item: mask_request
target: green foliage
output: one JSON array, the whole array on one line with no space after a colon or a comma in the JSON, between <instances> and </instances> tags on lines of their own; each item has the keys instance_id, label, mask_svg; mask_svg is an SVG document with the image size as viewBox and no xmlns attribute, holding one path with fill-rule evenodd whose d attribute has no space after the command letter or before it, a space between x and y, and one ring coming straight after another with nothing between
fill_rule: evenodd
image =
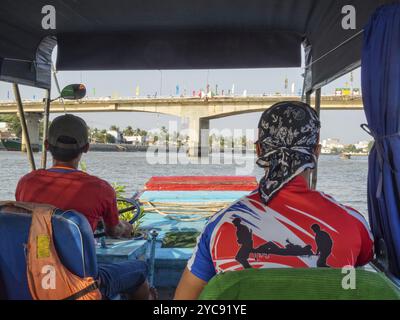
<instances>
[{"instance_id":1,"label":"green foliage","mask_svg":"<svg viewBox=\"0 0 400 320\"><path fill-rule=\"evenodd\" d=\"M115 137L110 134L107 133L105 136L104 141L106 143L115 143L116 141Z\"/></svg>"},{"instance_id":2,"label":"green foliage","mask_svg":"<svg viewBox=\"0 0 400 320\"><path fill-rule=\"evenodd\" d=\"M116 143L116 141L115 137L110 134L108 134L106 130L100 130L96 128L91 128L89 131L92 142L103 143ZM127 126L122 132L124 137L125 136L139 136L144 137L148 135L148 133L146 130L142 130L139 128L133 129L133 127L131 126ZM110 130L118 131L118 133L120 129L115 125L110 126Z\"/></svg>"},{"instance_id":3,"label":"green foliage","mask_svg":"<svg viewBox=\"0 0 400 320\"><path fill-rule=\"evenodd\" d=\"M39 132L39 136L41 140L42 139L44 131L44 120L42 120L44 119L40 120ZM49 121L48 126L49 128L52 122L50 121Z\"/></svg>"},{"instance_id":4,"label":"green foliage","mask_svg":"<svg viewBox=\"0 0 400 320\"><path fill-rule=\"evenodd\" d=\"M90 129L90 136L92 140L101 143L115 143L115 137L109 134L108 134L106 130L100 130L96 128L92 129Z\"/></svg>"},{"instance_id":5,"label":"green foliage","mask_svg":"<svg viewBox=\"0 0 400 320\"><path fill-rule=\"evenodd\" d=\"M336 147L334 147L331 149L331 153L334 154L339 154L341 150Z\"/></svg>"},{"instance_id":6,"label":"green foliage","mask_svg":"<svg viewBox=\"0 0 400 320\"><path fill-rule=\"evenodd\" d=\"M133 127L131 126L127 126L123 131L123 135L126 136L147 136L148 134L148 132L139 128L133 129Z\"/></svg>"},{"instance_id":7,"label":"green foliage","mask_svg":"<svg viewBox=\"0 0 400 320\"><path fill-rule=\"evenodd\" d=\"M246 136L242 136L240 139L240 144L243 148L244 147L247 145L247 140Z\"/></svg>"},{"instance_id":8,"label":"green foliage","mask_svg":"<svg viewBox=\"0 0 400 320\"><path fill-rule=\"evenodd\" d=\"M344 147L343 152L354 153L358 152L357 147L356 149L355 145L347 145L349 146L345 146L345 149Z\"/></svg>"},{"instance_id":9,"label":"green foliage","mask_svg":"<svg viewBox=\"0 0 400 320\"><path fill-rule=\"evenodd\" d=\"M86 172L87 172L87 165L85 161L83 159L82 161L81 159L80 164L81 171Z\"/></svg>"},{"instance_id":10,"label":"green foliage","mask_svg":"<svg viewBox=\"0 0 400 320\"><path fill-rule=\"evenodd\" d=\"M139 216L137 220L133 223L133 236L134 236L138 235L141 230L140 227L143 221L143 217L145 216L145 211L144 213L143 207L141 207ZM115 183L112 184L112 185L116 193L116 197L119 198L124 198L124 197L126 193L126 186ZM124 221L129 221L134 217L134 213L131 211L124 213L120 215L120 219ZM118 210L121 210L129 207L130 205L131 204L121 201L117 201Z\"/></svg>"},{"instance_id":11,"label":"green foliage","mask_svg":"<svg viewBox=\"0 0 400 320\"><path fill-rule=\"evenodd\" d=\"M141 207L139 216L136 221L132 224L133 229L132 234L134 237L139 235L142 230L141 231L141 226L143 222L143 218L145 215L145 211L144 213L143 207ZM120 215L120 219L124 221L130 221L133 217L133 213L134 212L130 211ZM119 210L123 208L123 207L127 207L130 206L125 203L122 203L118 202L118 206Z\"/></svg>"},{"instance_id":12,"label":"green foliage","mask_svg":"<svg viewBox=\"0 0 400 320\"><path fill-rule=\"evenodd\" d=\"M0 122L6 122L11 132L11 133L20 138L22 137L22 129L20 120L17 114L3 114L5 115L0 115ZM43 126L43 120L44 119L40 120L39 133L39 137L42 138L44 129ZM51 125L51 121L49 121L49 126Z\"/></svg>"},{"instance_id":13,"label":"green foliage","mask_svg":"<svg viewBox=\"0 0 400 320\"><path fill-rule=\"evenodd\" d=\"M221 148L225 146L225 138L221 137L220 140L220 146Z\"/></svg>"},{"instance_id":14,"label":"green foliage","mask_svg":"<svg viewBox=\"0 0 400 320\"><path fill-rule=\"evenodd\" d=\"M16 114L6 114L4 115L0 115L0 122L6 122L8 125L12 133L16 135L17 137L21 138L22 134L22 130L19 118Z\"/></svg>"},{"instance_id":15,"label":"green foliage","mask_svg":"<svg viewBox=\"0 0 400 320\"><path fill-rule=\"evenodd\" d=\"M189 231L185 232L167 232L163 240L162 247L165 248L191 248L195 247L197 241L197 237L201 234L197 231Z\"/></svg>"},{"instance_id":16,"label":"green foliage","mask_svg":"<svg viewBox=\"0 0 400 320\"><path fill-rule=\"evenodd\" d=\"M118 184L119 183L113 183L112 185L116 193L117 198L121 198L125 195L126 191L126 186Z\"/></svg>"},{"instance_id":17,"label":"green foliage","mask_svg":"<svg viewBox=\"0 0 400 320\"><path fill-rule=\"evenodd\" d=\"M134 136L135 134L135 132L132 127L133 126L130 126L126 127L123 131L123 135L126 136Z\"/></svg>"},{"instance_id":18,"label":"green foliage","mask_svg":"<svg viewBox=\"0 0 400 320\"><path fill-rule=\"evenodd\" d=\"M107 133L106 130L100 130L96 128L92 129L89 130L89 131L92 142L93 141L101 143L106 143L106 137Z\"/></svg>"},{"instance_id":19,"label":"green foliage","mask_svg":"<svg viewBox=\"0 0 400 320\"><path fill-rule=\"evenodd\" d=\"M115 125L111 125L110 128L111 131L115 131L119 132L119 127L118 127Z\"/></svg>"}]
</instances>

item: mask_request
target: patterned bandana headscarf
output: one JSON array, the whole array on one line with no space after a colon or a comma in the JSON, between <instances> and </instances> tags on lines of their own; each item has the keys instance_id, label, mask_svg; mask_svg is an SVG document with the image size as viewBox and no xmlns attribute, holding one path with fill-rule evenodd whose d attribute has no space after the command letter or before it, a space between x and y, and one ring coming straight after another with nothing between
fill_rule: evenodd
<instances>
[{"instance_id":1,"label":"patterned bandana headscarf","mask_svg":"<svg viewBox=\"0 0 400 320\"><path fill-rule=\"evenodd\" d=\"M319 136L320 122L316 112L307 104L300 102L281 102L274 105L263 113L258 126L259 130L259 137L258 141L260 146L261 155L256 162L260 167L265 168L265 176L260 180L259 189L262 199L266 203L270 200L273 195L292 179L307 169L311 169L315 168L316 162L315 149L319 141Z\"/></svg>"}]
</instances>

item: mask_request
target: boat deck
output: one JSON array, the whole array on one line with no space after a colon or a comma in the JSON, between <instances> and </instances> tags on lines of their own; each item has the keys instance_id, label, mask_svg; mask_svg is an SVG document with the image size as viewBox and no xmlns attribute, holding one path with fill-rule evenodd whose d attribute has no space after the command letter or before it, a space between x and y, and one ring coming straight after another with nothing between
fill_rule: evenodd
<instances>
[{"instance_id":1,"label":"boat deck","mask_svg":"<svg viewBox=\"0 0 400 320\"><path fill-rule=\"evenodd\" d=\"M160 206L163 204L175 204L178 208L180 204L182 206L175 210L183 210L185 204L197 205L201 206L201 205L213 203L222 206L227 205L249 193L248 191L173 191L144 191L140 197L141 201L156 203ZM162 215L157 212L148 212L144 218L142 228L147 230L156 229L159 233L159 238L161 238L168 232L175 232L179 231L183 232L190 231L200 231L202 230L207 219L206 218L202 219L198 216L199 220L190 221L190 222L171 219L170 215ZM185 219L187 217L184 217L177 214L174 217ZM192 214L196 217L195 213Z\"/></svg>"}]
</instances>

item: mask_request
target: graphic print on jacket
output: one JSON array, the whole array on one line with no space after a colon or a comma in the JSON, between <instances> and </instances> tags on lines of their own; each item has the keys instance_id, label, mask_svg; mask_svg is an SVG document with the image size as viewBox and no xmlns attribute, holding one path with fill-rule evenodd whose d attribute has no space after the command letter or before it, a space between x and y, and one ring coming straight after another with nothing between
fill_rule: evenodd
<instances>
[{"instance_id":1,"label":"graphic print on jacket","mask_svg":"<svg viewBox=\"0 0 400 320\"><path fill-rule=\"evenodd\" d=\"M236 232L237 242L240 246L234 259L241 264L245 268L252 268L248 261L250 254L255 254L255 260L258 261L260 256L278 255L279 256L297 256L299 257L304 256L309 257L314 255L319 256L317 263L317 267L330 267L326 263L327 258L330 256L332 249L333 243L329 233L322 231L318 224L311 225L311 229L315 231L315 241L317 248L316 254L312 250L312 245L308 244L304 246L294 244L287 238L284 248L273 241L269 241L257 247L254 247L252 230L242 224L241 218L234 218L232 223L236 228Z\"/></svg>"},{"instance_id":2,"label":"graphic print on jacket","mask_svg":"<svg viewBox=\"0 0 400 320\"><path fill-rule=\"evenodd\" d=\"M198 241L197 247L188 263L188 267L191 272L207 282L215 273L253 268L276 268L291 267L295 268L322 267L338 268L349 265L353 266L364 265L373 257L373 240L366 221L361 214L353 209L341 205L330 197L320 192L309 190L302 178L296 178L265 206L260 197L259 192L255 191L239 200L223 211L213 216L209 221Z\"/></svg>"}]
</instances>

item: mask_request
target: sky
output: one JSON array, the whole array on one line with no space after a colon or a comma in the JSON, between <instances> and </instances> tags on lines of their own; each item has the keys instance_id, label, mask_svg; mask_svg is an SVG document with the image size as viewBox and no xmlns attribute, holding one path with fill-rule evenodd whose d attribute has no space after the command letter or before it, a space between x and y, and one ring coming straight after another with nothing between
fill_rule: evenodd
<instances>
[{"instance_id":1,"label":"sky","mask_svg":"<svg viewBox=\"0 0 400 320\"><path fill-rule=\"evenodd\" d=\"M299 94L302 87L302 68L277 68L275 69L248 69L194 70L112 71L58 71L57 76L61 87L71 83L84 83L87 89L87 97L105 97L109 96L132 97L136 95L136 88L139 87L140 96L154 95L171 96L175 96L177 84L181 94L185 91L187 95L192 95L193 91L205 90L208 83L213 90L218 84L218 91L224 90L227 94L234 84L235 94L240 95L246 90L247 95L281 92L285 93L285 79L288 78L289 90L294 82L295 94ZM344 143L354 143L361 140L372 140L360 127L360 123L366 123L365 114L361 111L321 111L321 121L322 125L321 138L338 138ZM133 112L123 113L78 113L92 127L96 127L100 129L107 129L114 124L121 128L128 126L137 127L147 130L162 126L168 126L169 121L180 120L172 116ZM224 129L249 129L256 128L261 113L250 113L240 115L211 120L209 128ZM350 83L350 73L326 86L322 90L322 95L333 95L336 87L344 87ZM21 85L20 90L23 99L42 99L45 94L44 90ZM0 81L0 100L13 99L11 84ZM354 81L353 88L360 88L360 69L353 71ZM54 82L52 97L57 97ZM53 57L55 61L56 50Z\"/></svg>"}]
</instances>

